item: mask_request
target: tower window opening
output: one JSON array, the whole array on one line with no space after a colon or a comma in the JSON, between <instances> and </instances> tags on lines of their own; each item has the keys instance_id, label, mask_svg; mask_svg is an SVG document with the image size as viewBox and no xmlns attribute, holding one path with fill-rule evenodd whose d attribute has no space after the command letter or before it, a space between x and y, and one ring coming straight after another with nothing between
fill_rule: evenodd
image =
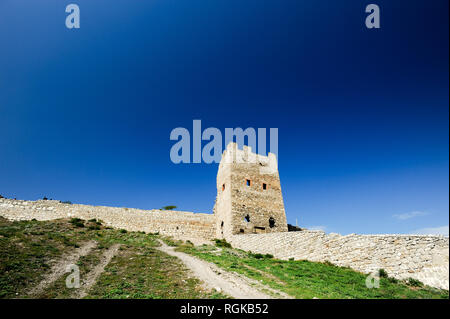
<instances>
[{"instance_id":1,"label":"tower window opening","mask_svg":"<svg viewBox=\"0 0 450 319\"><path fill-rule=\"evenodd\" d=\"M265 231L265 227L257 226L255 226L253 230L253 233L264 233Z\"/></svg>"},{"instance_id":2,"label":"tower window opening","mask_svg":"<svg viewBox=\"0 0 450 319\"><path fill-rule=\"evenodd\" d=\"M222 191L226 190L225 189L225 184L223 184L222 187Z\"/></svg>"},{"instance_id":3,"label":"tower window opening","mask_svg":"<svg viewBox=\"0 0 450 319\"><path fill-rule=\"evenodd\" d=\"M251 182L248 178L246 181L246 185L249 186L251 186Z\"/></svg>"},{"instance_id":4,"label":"tower window opening","mask_svg":"<svg viewBox=\"0 0 450 319\"><path fill-rule=\"evenodd\" d=\"M265 183L262 184L263 190L266 190L267 188L267 184Z\"/></svg>"},{"instance_id":5,"label":"tower window opening","mask_svg":"<svg viewBox=\"0 0 450 319\"><path fill-rule=\"evenodd\" d=\"M275 227L275 219L272 217L270 217L269 220L269 227L271 228Z\"/></svg>"},{"instance_id":6,"label":"tower window opening","mask_svg":"<svg viewBox=\"0 0 450 319\"><path fill-rule=\"evenodd\" d=\"M247 214L244 218L244 219L247 223L250 222L250 216Z\"/></svg>"}]
</instances>

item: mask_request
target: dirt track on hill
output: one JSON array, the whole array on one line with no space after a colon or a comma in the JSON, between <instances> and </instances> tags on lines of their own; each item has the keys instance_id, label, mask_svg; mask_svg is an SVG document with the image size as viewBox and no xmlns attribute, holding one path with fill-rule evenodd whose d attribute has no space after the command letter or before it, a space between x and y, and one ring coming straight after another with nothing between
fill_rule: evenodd
<instances>
[{"instance_id":1,"label":"dirt track on hill","mask_svg":"<svg viewBox=\"0 0 450 319\"><path fill-rule=\"evenodd\" d=\"M78 289L73 297L79 299L84 298L88 293L90 289L96 282L99 276L104 272L105 268L110 262L112 259L118 252L120 245L116 244L111 247L105 251L101 258L101 260L88 274L87 272L86 278L83 282L80 288Z\"/></svg>"},{"instance_id":2,"label":"dirt track on hill","mask_svg":"<svg viewBox=\"0 0 450 319\"><path fill-rule=\"evenodd\" d=\"M48 287L66 273L66 268L68 265L75 264L79 259L81 257L89 254L92 249L96 247L97 243L94 241L90 241L75 249L68 254L66 254L59 258L54 264L49 272L35 287L31 288L27 294L34 297L38 296Z\"/></svg>"},{"instance_id":3,"label":"dirt track on hill","mask_svg":"<svg viewBox=\"0 0 450 319\"><path fill-rule=\"evenodd\" d=\"M171 247L160 241L161 245L158 249L170 255L178 258L191 270L195 277L201 280L208 289L215 289L224 293L234 298L241 299L270 299L281 298L286 299L292 297L282 292L273 289L264 285L257 281L234 273L228 272L211 263L202 260L182 252L175 251L175 247ZM269 292L270 294L260 291L262 290Z\"/></svg>"}]
</instances>

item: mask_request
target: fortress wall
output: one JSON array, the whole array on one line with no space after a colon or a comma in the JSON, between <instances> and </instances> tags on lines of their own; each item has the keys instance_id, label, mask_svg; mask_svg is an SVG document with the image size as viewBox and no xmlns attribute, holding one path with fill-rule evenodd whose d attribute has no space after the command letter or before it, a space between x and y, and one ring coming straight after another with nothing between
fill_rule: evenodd
<instances>
[{"instance_id":1,"label":"fortress wall","mask_svg":"<svg viewBox=\"0 0 450 319\"><path fill-rule=\"evenodd\" d=\"M256 253L272 254L275 258L316 261L321 262L328 261L339 266L346 266L364 273L370 273L379 269L385 269L389 275L398 279L415 278L430 286L449 290L449 237L439 236L405 235L360 235L352 234L344 236L337 234L326 234L321 231L300 231L279 233L234 235L226 239L235 247Z\"/></svg>"},{"instance_id":2,"label":"fortress wall","mask_svg":"<svg viewBox=\"0 0 450 319\"><path fill-rule=\"evenodd\" d=\"M352 234L344 236L337 234L326 234L320 231L300 231L259 234L225 235L226 239L236 248L263 254L269 253L280 259L289 259L317 261L321 262L328 261L339 266L347 266L363 273L368 273L381 268L385 269L390 276L400 279L411 277L419 280L430 286L449 289L449 238L441 236L399 235L360 235ZM196 214L188 212L149 210L68 204L64 204L57 201L28 201L5 199L0 199L0 215L11 220L47 220L76 217L87 220L92 218L101 219L106 225L131 231L159 232L161 234L185 240L208 240L216 237L216 225L215 216L211 214Z\"/></svg>"},{"instance_id":3,"label":"fortress wall","mask_svg":"<svg viewBox=\"0 0 450 319\"><path fill-rule=\"evenodd\" d=\"M65 204L53 200L25 201L0 198L0 215L11 220L49 220L63 218L70 218L74 217L86 220L95 218L103 221L105 225L132 231L158 232L163 235L172 236L181 239L210 239L215 237L215 220L214 215L175 211L144 210L129 208L122 208L73 204Z\"/></svg>"}]
</instances>

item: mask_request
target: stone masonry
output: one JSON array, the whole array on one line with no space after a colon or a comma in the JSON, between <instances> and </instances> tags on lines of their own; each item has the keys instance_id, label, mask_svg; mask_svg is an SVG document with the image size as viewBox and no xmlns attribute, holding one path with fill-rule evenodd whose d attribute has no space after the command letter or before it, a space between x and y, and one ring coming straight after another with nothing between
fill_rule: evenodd
<instances>
[{"instance_id":1,"label":"stone masonry","mask_svg":"<svg viewBox=\"0 0 450 319\"><path fill-rule=\"evenodd\" d=\"M279 259L290 259L323 262L328 261L339 266L345 266L364 273L371 273L380 269L385 269L389 275L398 279L415 278L430 286L449 290L449 237L439 236L411 235L362 235L352 234L344 236L337 234L326 234L321 231L300 231L296 232L262 234L234 235L227 239L233 247L257 253L270 254Z\"/></svg>"},{"instance_id":2,"label":"stone masonry","mask_svg":"<svg viewBox=\"0 0 450 319\"><path fill-rule=\"evenodd\" d=\"M449 289L449 236L389 235L349 235L329 234L319 231L303 231L288 232L283 200L275 155L270 153L266 156L257 155L247 147L240 151L235 143L230 143L222 156L217 175L217 195L213 214L204 214L175 211L147 210L73 204L67 204L51 200L28 201L0 198L0 215L11 220L47 220L76 217L87 220L94 218L102 220L108 226L134 231L156 232L179 239L200 243L216 238L224 238L237 248L258 253L271 254L280 259L308 260L322 262L328 261L339 266L346 266L364 273L370 273L379 269L385 269L389 275L399 279L414 278L434 287Z\"/></svg>"},{"instance_id":3,"label":"stone masonry","mask_svg":"<svg viewBox=\"0 0 450 319\"><path fill-rule=\"evenodd\" d=\"M270 153L264 156L253 153L250 147L244 146L243 150L239 150L236 143L230 143L222 156L217 175L217 194L214 212L216 219L216 233L218 238L225 238L235 234L287 232L287 224L276 158L274 154Z\"/></svg>"},{"instance_id":4,"label":"stone masonry","mask_svg":"<svg viewBox=\"0 0 450 319\"><path fill-rule=\"evenodd\" d=\"M215 237L215 217L211 214L206 214L175 211L151 210L145 210L130 208L125 208L98 206L93 206L74 204L65 204L58 201L50 200L26 201L0 198L0 215L11 220L28 220L32 219L41 220L50 220L64 218L71 218L75 217L87 220L95 218L103 221L107 226L132 231L142 231L154 233L158 232L163 235L176 237L182 239L210 239Z\"/></svg>"}]
</instances>

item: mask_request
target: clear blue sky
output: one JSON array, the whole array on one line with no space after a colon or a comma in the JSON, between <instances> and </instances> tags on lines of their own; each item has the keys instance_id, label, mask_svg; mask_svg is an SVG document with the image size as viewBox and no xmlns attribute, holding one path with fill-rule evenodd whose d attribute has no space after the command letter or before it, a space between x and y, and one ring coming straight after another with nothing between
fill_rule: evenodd
<instances>
[{"instance_id":1,"label":"clear blue sky","mask_svg":"<svg viewBox=\"0 0 450 319\"><path fill-rule=\"evenodd\" d=\"M211 212L214 203L217 164L174 165L170 160L170 130L179 126L191 128L193 119L201 119L204 127L279 127L279 168L288 221L301 226L323 228L328 232L351 233L400 233L449 231L449 21L447 0L419 1L380 1L216 0L212 1L136 0L80 0L81 29L68 31L65 26L65 7L71 0L2 0L0 4L0 195L35 200L44 197L88 204L134 207L150 209L173 204L186 211ZM365 5L376 2L381 8L381 30L365 29Z\"/></svg>"}]
</instances>

